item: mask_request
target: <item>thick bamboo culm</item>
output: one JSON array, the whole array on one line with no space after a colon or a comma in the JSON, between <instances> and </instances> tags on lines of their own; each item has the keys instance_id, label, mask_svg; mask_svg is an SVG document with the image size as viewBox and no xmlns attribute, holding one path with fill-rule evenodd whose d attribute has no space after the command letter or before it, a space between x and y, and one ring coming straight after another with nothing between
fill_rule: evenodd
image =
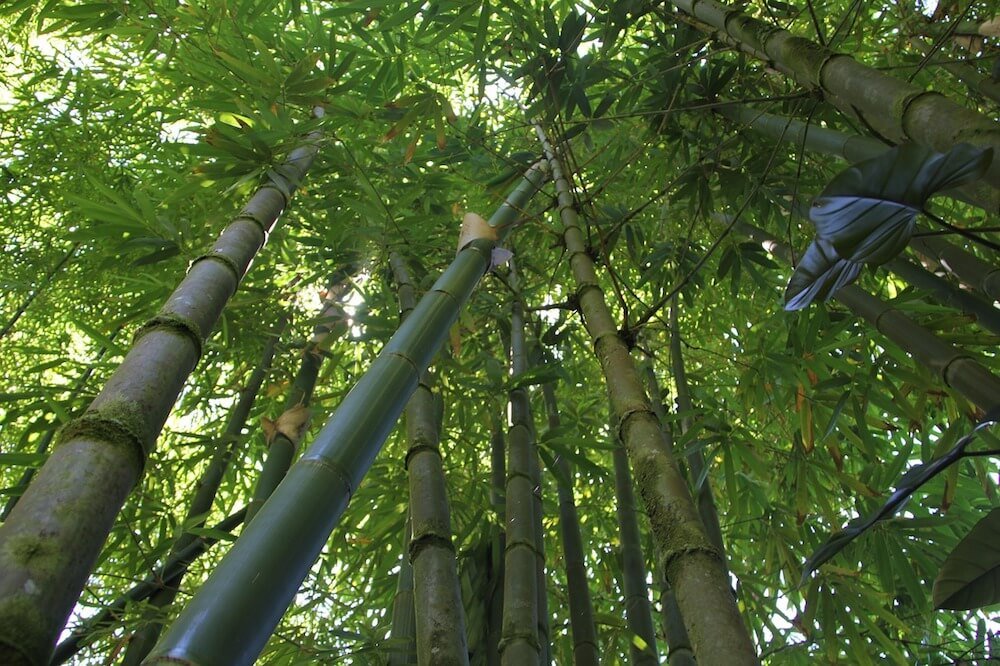
<instances>
[{"instance_id":1,"label":"thick bamboo culm","mask_svg":"<svg viewBox=\"0 0 1000 666\"><path fill-rule=\"evenodd\" d=\"M800 84L821 90L830 102L850 117L858 117L876 132L894 142L912 140L944 153L961 141L1000 152L1000 126L993 119L955 103L939 93L928 91L864 65L847 55L836 53L812 41L800 37L713 0L670 0L678 9L724 33L737 42L745 45L757 56L777 64ZM1000 210L1000 160L995 159L984 180L991 188L983 192L985 209L994 213Z\"/></svg>"},{"instance_id":2,"label":"thick bamboo culm","mask_svg":"<svg viewBox=\"0 0 1000 666\"><path fill-rule=\"evenodd\" d=\"M430 385L430 373L425 372L405 408L405 416L408 447L406 462L409 483L411 536L407 549L413 575L417 663L422 664L439 664L443 666L463 666L469 663L461 589L457 573L456 556L452 535L449 503L440 447L441 418ZM402 257L396 252L390 254L389 264L398 287L402 322L416 307L415 290Z\"/></svg>"},{"instance_id":3,"label":"thick bamboo culm","mask_svg":"<svg viewBox=\"0 0 1000 666\"><path fill-rule=\"evenodd\" d=\"M510 282L515 292L511 318L510 377L516 386L509 391L510 413L510 427L507 434L506 486L505 495L505 532L506 536L503 615L500 645L501 665L506 666L540 665L543 660L540 625L541 610L539 600L540 591L537 570L537 554L538 546L534 524L536 520L532 466L531 458L536 455L533 439L534 433L527 389L516 385L517 378L527 371L527 355L525 343L523 306L517 293L516 273L511 271Z\"/></svg>"},{"instance_id":4,"label":"thick bamboo culm","mask_svg":"<svg viewBox=\"0 0 1000 666\"><path fill-rule=\"evenodd\" d=\"M288 474L241 536L164 635L146 664L175 664L179 660L191 664L250 664L257 657L337 524L353 492L363 478L447 334L460 309L490 265L495 242L484 237L468 243L393 336ZM544 180L544 173L533 166L489 222L502 236Z\"/></svg>"},{"instance_id":5,"label":"thick bamboo culm","mask_svg":"<svg viewBox=\"0 0 1000 666\"><path fill-rule=\"evenodd\" d=\"M663 567L675 593L697 656L704 664L757 665L759 660L730 589L721 555L706 536L686 482L667 446L660 423L652 409L626 344L622 339L601 288L583 231L580 227L570 186L554 150L541 127L536 124L536 132L549 162L556 188L566 254L576 283L576 297L608 386L614 422L627 451Z\"/></svg>"},{"instance_id":6,"label":"thick bamboo culm","mask_svg":"<svg viewBox=\"0 0 1000 666\"><path fill-rule=\"evenodd\" d=\"M141 475L147 459L183 385L199 359L204 342L315 157L322 135L318 130L310 133L257 191L206 254L196 261L156 316L137 330L132 348L85 413L64 428L59 442L0 530L0 663L46 664L56 640L82 590L121 507Z\"/></svg>"}]
</instances>

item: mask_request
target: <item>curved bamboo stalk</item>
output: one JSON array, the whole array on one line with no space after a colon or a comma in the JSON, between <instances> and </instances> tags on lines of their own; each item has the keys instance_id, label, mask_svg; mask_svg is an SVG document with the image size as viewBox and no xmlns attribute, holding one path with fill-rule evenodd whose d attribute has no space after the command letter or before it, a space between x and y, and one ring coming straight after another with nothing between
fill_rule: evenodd
<instances>
[{"instance_id":1,"label":"curved bamboo stalk","mask_svg":"<svg viewBox=\"0 0 1000 666\"><path fill-rule=\"evenodd\" d=\"M976 295L963 290L956 285L940 277L918 265L901 257L897 257L886 264L887 268L913 286L928 292L935 301L954 308L974 317L978 325L1000 336L1000 310ZM1000 278L1000 268L996 272Z\"/></svg>"},{"instance_id":2,"label":"curved bamboo stalk","mask_svg":"<svg viewBox=\"0 0 1000 666\"><path fill-rule=\"evenodd\" d=\"M598 666L600 653L589 586L584 547L580 529L579 519L572 486L573 468L563 456L556 459L557 474L557 487L560 517L559 524L566 567L568 602L573 644L573 666ZM554 431L560 428L561 423L553 384L547 383L542 386L549 430Z\"/></svg>"},{"instance_id":3,"label":"curved bamboo stalk","mask_svg":"<svg viewBox=\"0 0 1000 666\"><path fill-rule=\"evenodd\" d=\"M616 507L621 544L623 589L627 629L646 644L641 648L634 639L629 642L631 662L634 666L654 666L659 663L648 587L646 581L647 571L641 545L640 532L628 456L622 443L616 439L616 446L612 452L615 476ZM612 433L616 429L612 423Z\"/></svg>"},{"instance_id":4,"label":"curved bamboo stalk","mask_svg":"<svg viewBox=\"0 0 1000 666\"><path fill-rule=\"evenodd\" d=\"M934 374L947 386L953 389L986 412L1000 406L1000 379L968 354L942 340L888 303L864 291L855 285L849 285L838 290L834 297L888 338ZM790 262L792 255L790 249L766 231L739 220L733 229L761 244L771 253Z\"/></svg>"},{"instance_id":5,"label":"curved bamboo stalk","mask_svg":"<svg viewBox=\"0 0 1000 666\"><path fill-rule=\"evenodd\" d=\"M720 554L705 534L686 483L671 452L667 449L660 423L651 407L626 344L622 339L598 281L593 260L588 253L584 234L579 225L570 187L558 158L540 126L535 127L550 165L556 186L566 252L577 285L576 296L607 382L616 427L626 448L650 522L663 567L675 593L698 658L705 664L749 665L760 663L732 595Z\"/></svg>"},{"instance_id":6,"label":"curved bamboo stalk","mask_svg":"<svg viewBox=\"0 0 1000 666\"><path fill-rule=\"evenodd\" d=\"M394 335L289 473L153 650L147 664L208 664L225 663L233 666L252 663L262 649L341 516L352 493L366 473L425 370L440 347L460 309L490 264L494 241L482 237L467 244ZM529 169L520 185L489 221L494 228L505 230L543 181L543 173L535 166Z\"/></svg>"},{"instance_id":7,"label":"curved bamboo stalk","mask_svg":"<svg viewBox=\"0 0 1000 666\"><path fill-rule=\"evenodd\" d=\"M158 569L99 612L76 627L56 648L49 664L55 666L66 662L77 654L79 650L86 646L88 638L98 631L118 620L128 604L140 602L148 598L157 591L173 584L178 577L184 575L193 562L219 540L215 537L203 536L196 538L183 549L175 553ZM246 510L244 507L213 527L213 531L224 532L231 532L244 521Z\"/></svg>"},{"instance_id":8,"label":"curved bamboo stalk","mask_svg":"<svg viewBox=\"0 0 1000 666\"><path fill-rule=\"evenodd\" d=\"M1000 267L993 266L968 252L940 238L932 236L915 236L911 241L911 247L924 256L934 260L965 283L981 292L994 301L1000 300Z\"/></svg>"},{"instance_id":9,"label":"curved bamboo stalk","mask_svg":"<svg viewBox=\"0 0 1000 666\"><path fill-rule=\"evenodd\" d=\"M191 265L190 270L156 316L138 330L132 348L84 415L64 428L59 443L0 530L0 663L45 664L57 637L81 591L123 503L142 473L146 460L183 385L198 360L203 343L318 151L321 132L313 131L271 175L219 237L212 249Z\"/></svg>"},{"instance_id":10,"label":"curved bamboo stalk","mask_svg":"<svg viewBox=\"0 0 1000 666\"><path fill-rule=\"evenodd\" d=\"M963 141L1000 152L1000 126L990 118L955 103L938 93L925 90L866 66L847 55L836 53L812 41L799 37L713 0L670 0L677 8L718 30L782 66L800 84L821 90L831 102L847 115L858 118L877 133L895 142L911 140L943 152ZM1000 212L1000 160L994 160L985 179L993 188L988 194L988 211Z\"/></svg>"},{"instance_id":11,"label":"curved bamboo stalk","mask_svg":"<svg viewBox=\"0 0 1000 666\"><path fill-rule=\"evenodd\" d=\"M284 402L282 413L266 433L268 448L262 470L247 508L247 523L251 522L265 502L287 473L307 427L310 414L309 405L325 355L324 349L332 339L347 331L347 316L340 301L351 286L347 279L356 269L352 266L336 273L330 280L315 324L311 341L303 352L300 364ZM288 425L282 425L286 418Z\"/></svg>"},{"instance_id":12,"label":"curved bamboo stalk","mask_svg":"<svg viewBox=\"0 0 1000 666\"><path fill-rule=\"evenodd\" d=\"M667 644L667 659L669 666L695 666L696 662L688 635L674 594L669 582L661 573L662 583L660 596L661 612L661 624ZM661 398L662 394L651 359L642 364L642 370L651 400L651 408L661 424L667 447L671 452L674 450L672 434L667 424L666 412Z\"/></svg>"},{"instance_id":13,"label":"curved bamboo stalk","mask_svg":"<svg viewBox=\"0 0 1000 666\"><path fill-rule=\"evenodd\" d=\"M214 503L220 485L237 446L241 441L241 435L263 382L269 373L277 344L288 323L288 316L283 313L268 335L261 358L249 377L228 417L223 432L216 442L213 457L197 483L195 494L182 523L187 529L202 527ZM121 666L138 666L153 647L163 627L161 610L171 604L179 591L184 574L182 571L167 584L150 596L144 625L130 638ZM167 557L172 557L183 551L199 537L185 530L175 541Z\"/></svg>"},{"instance_id":14,"label":"curved bamboo stalk","mask_svg":"<svg viewBox=\"0 0 1000 666\"><path fill-rule=\"evenodd\" d=\"M508 432L505 522L506 539L503 618L500 646L501 662L504 666L519 666L542 663L543 658L541 597L544 593L544 582L539 591L538 561L539 547L535 522L540 519L535 507L534 490L535 486L531 458L536 455L533 442L534 432L528 394L525 387L516 385L517 380L527 369L527 353L525 344L523 306L517 292L517 273L512 269L509 281L515 292L511 318L510 377L515 386L509 392L511 426Z\"/></svg>"},{"instance_id":15,"label":"curved bamboo stalk","mask_svg":"<svg viewBox=\"0 0 1000 666\"><path fill-rule=\"evenodd\" d=\"M418 663L446 666L463 666L469 663L461 589L457 572L456 557L451 528L450 511L440 449L440 418L430 386L430 376L426 371L405 408L408 449L406 457L409 484L412 536L408 546L414 584L414 600L416 620L416 651ZM415 291L404 261L396 252L388 260L398 286L402 322L416 307Z\"/></svg>"},{"instance_id":16,"label":"curved bamboo stalk","mask_svg":"<svg viewBox=\"0 0 1000 666\"><path fill-rule=\"evenodd\" d=\"M400 570L397 577L397 587L393 603L390 637L391 643L388 656L388 666L406 666L417 663L416 637L416 621L414 601L414 581L413 570L408 552L412 533L411 519L408 512L405 522L404 537L400 562Z\"/></svg>"}]
</instances>

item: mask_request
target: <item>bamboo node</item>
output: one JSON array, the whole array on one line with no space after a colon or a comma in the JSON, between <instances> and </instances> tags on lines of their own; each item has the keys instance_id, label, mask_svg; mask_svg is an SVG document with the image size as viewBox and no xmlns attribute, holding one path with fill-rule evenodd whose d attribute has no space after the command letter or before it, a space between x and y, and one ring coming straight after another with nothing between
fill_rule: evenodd
<instances>
[{"instance_id":1,"label":"bamboo node","mask_svg":"<svg viewBox=\"0 0 1000 666\"><path fill-rule=\"evenodd\" d=\"M213 259L217 260L231 270L237 284L241 281L243 274L241 268L236 261L227 255L221 252L212 250L197 257L190 263L192 267L201 261L209 259Z\"/></svg>"},{"instance_id":2,"label":"bamboo node","mask_svg":"<svg viewBox=\"0 0 1000 666\"><path fill-rule=\"evenodd\" d=\"M195 347L197 358L202 358L204 335L196 322L182 316L171 313L159 313L147 321L138 328L133 336L133 344L147 334L155 330L165 330L174 332L188 338Z\"/></svg>"},{"instance_id":3,"label":"bamboo node","mask_svg":"<svg viewBox=\"0 0 1000 666\"><path fill-rule=\"evenodd\" d=\"M141 416L133 405L121 403L117 405L109 405L92 410L71 421L60 430L55 446L62 445L76 438L89 438L97 441L106 442L134 452L137 456L140 470L144 467L145 462L152 446L152 441L148 447L142 434L143 424Z\"/></svg>"},{"instance_id":4,"label":"bamboo node","mask_svg":"<svg viewBox=\"0 0 1000 666\"><path fill-rule=\"evenodd\" d=\"M617 433L620 442L625 442L624 431L626 424L632 417L641 414L647 414L658 420L655 413L652 409L650 405L641 405L641 406L628 409L624 412L618 422Z\"/></svg>"}]
</instances>

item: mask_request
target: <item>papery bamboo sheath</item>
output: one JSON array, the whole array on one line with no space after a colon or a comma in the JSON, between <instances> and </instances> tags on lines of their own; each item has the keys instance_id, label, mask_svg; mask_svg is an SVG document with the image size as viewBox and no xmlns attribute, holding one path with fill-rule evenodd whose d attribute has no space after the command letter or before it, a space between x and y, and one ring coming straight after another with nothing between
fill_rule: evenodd
<instances>
[{"instance_id":1,"label":"papery bamboo sheath","mask_svg":"<svg viewBox=\"0 0 1000 666\"><path fill-rule=\"evenodd\" d=\"M453 320L490 264L494 242L481 238L466 245L394 335L287 476L160 641L146 664L174 664L178 659L193 664L250 664L258 656L345 509L349 498L363 478L437 350L445 340ZM495 228L508 226L542 181L542 172L532 167L520 185L489 221Z\"/></svg>"},{"instance_id":2,"label":"papery bamboo sheath","mask_svg":"<svg viewBox=\"0 0 1000 666\"><path fill-rule=\"evenodd\" d=\"M133 346L84 415L65 427L59 443L0 530L0 664L46 664L57 637L80 594L124 500L139 479L147 457L183 385L200 356L201 347L297 185L315 157L321 135L313 131L275 172L281 172L256 191L240 214L222 232L212 249L195 263L156 316L138 330Z\"/></svg>"},{"instance_id":3,"label":"papery bamboo sheath","mask_svg":"<svg viewBox=\"0 0 1000 666\"><path fill-rule=\"evenodd\" d=\"M577 299L607 382L614 420L628 455L667 577L673 587L697 656L702 663L738 666L760 663L732 595L719 552L706 537L686 483L666 445L659 421L653 412L625 343L620 336L599 284L582 229L579 225L571 191L558 159L540 127L536 127L556 184L566 252L577 286Z\"/></svg>"}]
</instances>

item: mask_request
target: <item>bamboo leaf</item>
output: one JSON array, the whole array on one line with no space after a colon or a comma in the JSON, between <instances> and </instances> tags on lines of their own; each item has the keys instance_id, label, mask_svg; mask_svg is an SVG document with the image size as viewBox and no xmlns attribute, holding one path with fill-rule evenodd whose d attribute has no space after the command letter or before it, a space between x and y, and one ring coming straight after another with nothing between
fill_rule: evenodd
<instances>
[{"instance_id":1,"label":"bamboo leaf","mask_svg":"<svg viewBox=\"0 0 1000 666\"><path fill-rule=\"evenodd\" d=\"M947 557L934 581L932 598L935 609L971 610L1000 602L1000 506L992 510L972 528Z\"/></svg>"}]
</instances>

